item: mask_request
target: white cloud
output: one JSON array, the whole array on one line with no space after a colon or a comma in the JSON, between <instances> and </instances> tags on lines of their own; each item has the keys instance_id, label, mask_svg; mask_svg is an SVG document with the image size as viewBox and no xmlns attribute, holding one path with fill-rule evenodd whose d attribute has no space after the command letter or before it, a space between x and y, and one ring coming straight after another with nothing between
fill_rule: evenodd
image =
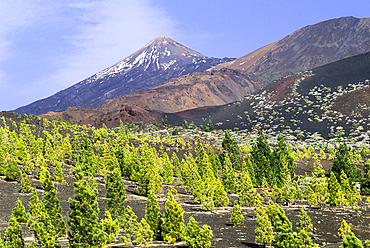
<instances>
[{"instance_id":1,"label":"white cloud","mask_svg":"<svg viewBox=\"0 0 370 248\"><path fill-rule=\"evenodd\" d=\"M64 37L71 41L75 50L66 56L62 62L63 65L56 75L51 78L57 85L64 87L72 84L104 69L125 58L159 35L173 36L176 32L174 26L174 22L167 18L166 13L150 1L144 0L113 0L109 1L84 2L76 4L72 4L68 7L79 10L81 14L77 17L81 22L78 28L79 32L76 35Z\"/></svg>"},{"instance_id":2,"label":"white cloud","mask_svg":"<svg viewBox=\"0 0 370 248\"><path fill-rule=\"evenodd\" d=\"M8 64L0 69L1 80L0 87L10 97L0 99L0 110L13 109L53 94L118 62L131 54L159 35L176 36L175 24L160 7L150 0L84 0L74 1L44 0L33 1L21 0L12 0L1 5L0 12L1 17L0 26L0 65ZM17 79L25 80L14 83L11 75L18 72ZM27 60L29 66L35 68L18 68ZM9 67L11 61L14 65L12 70L5 71L4 67Z\"/></svg>"}]
</instances>

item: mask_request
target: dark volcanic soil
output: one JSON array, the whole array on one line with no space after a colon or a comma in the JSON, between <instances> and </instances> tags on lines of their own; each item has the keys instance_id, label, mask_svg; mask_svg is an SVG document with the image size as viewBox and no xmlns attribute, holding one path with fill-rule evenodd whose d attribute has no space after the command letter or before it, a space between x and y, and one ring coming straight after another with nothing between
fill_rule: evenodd
<instances>
[{"instance_id":1,"label":"dark volcanic soil","mask_svg":"<svg viewBox=\"0 0 370 248\"><path fill-rule=\"evenodd\" d=\"M194 204L191 195L187 194L184 188L176 186L180 199L176 200L181 204L185 211L184 219L186 224L192 215L200 225L207 224L211 226L214 235L212 241L212 247L217 247L221 248L228 247L261 247L254 243L255 238L254 231L256 223L252 207L242 207L242 212L244 216L245 220L244 224L237 226L233 226L229 219L231 215L233 203L236 199L236 195L229 195L230 204L226 207L216 208L212 211L205 211L201 209L199 204ZM283 207L295 230L295 223L298 222L298 217L301 206L306 206L308 214L311 217L314 228L313 242L318 244L322 247L339 247L342 241L338 236L337 231L343 219L351 224L351 228L359 239L363 241L369 237L370 213L369 209L363 205L359 211L349 209L326 207L324 209L308 207L306 201L300 201L293 205ZM20 182L6 182L2 176L0 179L0 232L3 236L8 224L10 217L12 208L16 205L17 198L21 199L28 212L28 204L31 194L19 194ZM146 197L138 196L136 184L129 181L125 181L126 193L126 199L125 206L130 205L133 209L139 221L145 214ZM66 220L69 209L68 199L75 196L73 186L74 177L68 174L67 165L64 170L67 184L56 183L56 185L64 219ZM104 204L105 190L103 177L96 177L99 190L98 200L100 209L99 218L103 218L104 212ZM153 244L147 247L185 247L184 242L180 242L174 245L168 245L161 241L154 240ZM159 193L160 197L158 201L160 205L162 213L164 213L167 190L168 186L164 186L163 190ZM33 239L32 233L28 231L27 225L22 223L23 233L26 243L30 243ZM30 179L32 186L36 188L39 196L41 199L42 191L40 182L31 176ZM60 242L63 247L68 247L68 242L66 238L61 238ZM116 244L108 246L115 247L125 247L119 240Z\"/></svg>"}]
</instances>

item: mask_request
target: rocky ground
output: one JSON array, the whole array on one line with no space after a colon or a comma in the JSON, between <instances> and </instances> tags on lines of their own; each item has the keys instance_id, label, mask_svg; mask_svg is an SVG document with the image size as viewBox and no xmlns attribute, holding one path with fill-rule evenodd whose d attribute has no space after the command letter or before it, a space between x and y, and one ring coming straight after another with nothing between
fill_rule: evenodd
<instances>
[{"instance_id":1,"label":"rocky ground","mask_svg":"<svg viewBox=\"0 0 370 248\"><path fill-rule=\"evenodd\" d=\"M242 212L246 221L239 226L234 226L229 220L231 215L233 203L236 199L236 195L229 195L230 204L226 207L216 208L212 211L205 211L201 209L199 204L193 203L192 196L188 194L182 186L174 186L178 191L179 199L177 199L185 211L184 219L186 224L190 216L194 217L198 224L202 225L206 224L211 226L213 232L212 247L261 247L254 243L255 238L254 231L256 224L253 208L249 207L242 207ZM360 209L356 211L352 209L327 207L324 208L312 207L307 206L307 201L299 201L292 205L288 206L282 206L293 225L294 230L301 207L305 206L314 226L313 242L319 244L320 247L339 247L342 241L337 232L343 219L350 223L351 228L359 239L363 241L369 237L370 213L370 209L364 205L364 198L360 205ZM28 212L28 204L31 194L19 194L20 182L6 182L2 176L0 179L0 232L3 236L8 224L12 210L16 205L17 198L21 199ZM74 197L73 181L75 180L73 176L69 174L67 166L64 168L66 184L56 183L57 193L62 209L62 214L66 222L68 214L69 208L68 198ZM138 195L135 183L125 180L126 196L126 200L125 204L132 207L139 220L145 215L146 198ZM99 190L98 200L100 209L99 218L103 218L105 193L104 181L104 177L96 177ZM180 242L173 245L167 245L162 241L155 241L147 247L185 247L184 242ZM167 190L168 186L164 186L163 190L159 194L160 198L158 200L162 213L164 213ZM26 224L21 224L26 243L30 243L34 239L32 234L28 229ZM30 178L32 185L37 191L40 198L42 190L41 183L32 176ZM68 247L68 242L66 238L61 238L60 242L63 247ZM112 247L125 247L119 240L116 244L108 245Z\"/></svg>"}]
</instances>

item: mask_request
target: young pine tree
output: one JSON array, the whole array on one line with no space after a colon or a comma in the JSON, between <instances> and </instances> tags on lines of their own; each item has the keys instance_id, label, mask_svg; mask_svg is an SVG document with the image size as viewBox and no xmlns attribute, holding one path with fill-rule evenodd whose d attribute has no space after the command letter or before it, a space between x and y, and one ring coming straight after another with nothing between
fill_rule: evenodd
<instances>
[{"instance_id":1,"label":"young pine tree","mask_svg":"<svg viewBox=\"0 0 370 248\"><path fill-rule=\"evenodd\" d=\"M125 210L125 215L122 224L121 224L124 230L126 235L121 237L121 239L125 244L126 245L137 245L152 243L153 233L149 225L143 217L142 221L140 223L137 221L137 217L130 206L126 206L128 207Z\"/></svg>"},{"instance_id":2,"label":"young pine tree","mask_svg":"<svg viewBox=\"0 0 370 248\"><path fill-rule=\"evenodd\" d=\"M345 239L345 238L351 231L350 227L344 219L343 218L340 228L338 230L338 235L344 239Z\"/></svg>"},{"instance_id":3,"label":"young pine tree","mask_svg":"<svg viewBox=\"0 0 370 248\"><path fill-rule=\"evenodd\" d=\"M25 245L24 240L22 234L22 229L20 225L18 223L15 217L12 217L10 220L9 225L5 232L4 239L4 244L3 242L4 247L9 247L13 248L24 247Z\"/></svg>"},{"instance_id":4,"label":"young pine tree","mask_svg":"<svg viewBox=\"0 0 370 248\"><path fill-rule=\"evenodd\" d=\"M334 173L331 170L330 177L328 183L328 188L327 201L330 206L337 206L343 203L340 200L344 198L340 196L343 194L340 186Z\"/></svg>"},{"instance_id":5,"label":"young pine tree","mask_svg":"<svg viewBox=\"0 0 370 248\"><path fill-rule=\"evenodd\" d=\"M49 172L47 170L46 178L43 184L43 187L44 191L42 194L42 201L45 207L45 209L47 213L50 217L52 225L55 227L57 237L61 237L65 236L66 232L66 225L61 215L62 209L60 205L59 200L57 197L57 193L56 189Z\"/></svg>"},{"instance_id":6,"label":"young pine tree","mask_svg":"<svg viewBox=\"0 0 370 248\"><path fill-rule=\"evenodd\" d=\"M213 173L210 162L207 162L203 174L202 179L197 182L194 191L194 202L200 201L202 206L205 210L213 210L214 208L214 204L215 184L216 180Z\"/></svg>"},{"instance_id":7,"label":"young pine tree","mask_svg":"<svg viewBox=\"0 0 370 248\"><path fill-rule=\"evenodd\" d=\"M299 238L302 245L303 243L304 247L311 247L311 240L310 236L314 233L312 233L313 229L313 226L311 222L311 218L307 215L307 213L304 209L304 207L302 207L302 208L299 215L299 222L295 224L297 224L297 229L299 232Z\"/></svg>"},{"instance_id":8,"label":"young pine tree","mask_svg":"<svg viewBox=\"0 0 370 248\"><path fill-rule=\"evenodd\" d=\"M349 231L349 232L345 237L343 241L343 245L339 247L341 248L363 248L361 241L358 239L352 231Z\"/></svg>"},{"instance_id":9,"label":"young pine tree","mask_svg":"<svg viewBox=\"0 0 370 248\"><path fill-rule=\"evenodd\" d=\"M229 204L229 200L227 196L227 194L219 178L217 178L214 187L214 194L213 199L215 208L216 207L225 207Z\"/></svg>"},{"instance_id":10,"label":"young pine tree","mask_svg":"<svg viewBox=\"0 0 370 248\"><path fill-rule=\"evenodd\" d=\"M238 192L237 204L249 206L255 206L256 189L254 188L248 172L242 172L239 183Z\"/></svg>"},{"instance_id":11,"label":"young pine tree","mask_svg":"<svg viewBox=\"0 0 370 248\"><path fill-rule=\"evenodd\" d=\"M116 242L116 237L118 234L119 230L119 226L118 219L114 220L113 220L111 215L107 209L105 212L105 219L102 219L101 221L103 226L103 230L107 235L107 244L114 243Z\"/></svg>"},{"instance_id":12,"label":"young pine tree","mask_svg":"<svg viewBox=\"0 0 370 248\"><path fill-rule=\"evenodd\" d=\"M173 171L174 168L172 163L170 161L167 153L163 153L162 155L163 167L163 179L165 184L172 184L172 183L174 179L173 174L174 174Z\"/></svg>"},{"instance_id":13,"label":"young pine tree","mask_svg":"<svg viewBox=\"0 0 370 248\"><path fill-rule=\"evenodd\" d=\"M17 179L22 176L20 175L22 174L14 157L12 156L10 156L10 160L8 161L8 165L5 172L6 180L13 181L19 180Z\"/></svg>"},{"instance_id":14,"label":"young pine tree","mask_svg":"<svg viewBox=\"0 0 370 248\"><path fill-rule=\"evenodd\" d=\"M240 205L239 204L235 204L233 207L232 215L231 216L230 221L234 223L235 226L237 226L243 223L244 223L244 217L241 212L240 207Z\"/></svg>"},{"instance_id":15,"label":"young pine tree","mask_svg":"<svg viewBox=\"0 0 370 248\"><path fill-rule=\"evenodd\" d=\"M161 237L161 233L162 229L161 230L162 220L162 214L161 214L159 205L156 198L156 195L152 192L151 191L147 199L146 209L145 214L145 218L150 227L153 232L156 239L158 239Z\"/></svg>"},{"instance_id":16,"label":"young pine tree","mask_svg":"<svg viewBox=\"0 0 370 248\"><path fill-rule=\"evenodd\" d=\"M256 204L254 212L256 216L257 226L255 230L255 236L256 234L255 241L257 243L261 243L265 245L263 246L270 245L271 245L274 240L272 225L266 212L263 208L263 206L261 202L262 197L257 193L256 200Z\"/></svg>"},{"instance_id":17,"label":"young pine tree","mask_svg":"<svg viewBox=\"0 0 370 248\"><path fill-rule=\"evenodd\" d=\"M0 176L5 176L6 171L8 164L6 160L6 158L3 150L0 146Z\"/></svg>"},{"instance_id":18,"label":"young pine tree","mask_svg":"<svg viewBox=\"0 0 370 248\"><path fill-rule=\"evenodd\" d=\"M223 184L226 191L226 192L230 194L235 193L237 186L237 178L235 172L235 171L229 158L227 154L225 155L225 159L222 170L222 174L221 179Z\"/></svg>"},{"instance_id":19,"label":"young pine tree","mask_svg":"<svg viewBox=\"0 0 370 248\"><path fill-rule=\"evenodd\" d=\"M74 182L75 195L75 199L69 199L70 209L72 209L68 213L68 219L67 221L70 226L70 231L68 231L68 238L70 247L103 247L106 242L106 235L103 230L101 222L99 222L98 217L99 209L97 200L98 190L95 180L91 177L89 177L88 181L83 179L83 174L80 168L76 168L76 175L77 182Z\"/></svg>"},{"instance_id":20,"label":"young pine tree","mask_svg":"<svg viewBox=\"0 0 370 248\"><path fill-rule=\"evenodd\" d=\"M120 171L118 168L114 168L113 171L109 171L105 179L105 186L107 190L106 196L107 200L105 200L106 208L110 213L111 214L113 219L117 219L121 220L124 214L125 209L124 204L126 198L124 184L122 180Z\"/></svg>"},{"instance_id":21,"label":"young pine tree","mask_svg":"<svg viewBox=\"0 0 370 248\"><path fill-rule=\"evenodd\" d=\"M211 246L211 240L213 236L213 233L209 225L203 225L203 228L200 228L194 218L191 216L185 230L185 237L184 237L186 245L191 248L207 248Z\"/></svg>"},{"instance_id":22,"label":"young pine tree","mask_svg":"<svg viewBox=\"0 0 370 248\"><path fill-rule=\"evenodd\" d=\"M25 208L21 200L18 198L16 205L16 207L12 209L11 217L16 219L18 223L27 223L29 218L29 215L25 212Z\"/></svg>"},{"instance_id":23,"label":"young pine tree","mask_svg":"<svg viewBox=\"0 0 370 248\"><path fill-rule=\"evenodd\" d=\"M185 229L184 218L183 220L184 211L180 204L177 203L174 198L173 194L170 191L168 194L168 199L165 203L166 207L162 224L162 238L169 243L174 243L178 240L181 240L183 237Z\"/></svg>"},{"instance_id":24,"label":"young pine tree","mask_svg":"<svg viewBox=\"0 0 370 248\"><path fill-rule=\"evenodd\" d=\"M57 161L57 165L54 173L54 181L57 182L62 183L66 183L66 181L65 181L61 165L61 162Z\"/></svg>"},{"instance_id":25,"label":"young pine tree","mask_svg":"<svg viewBox=\"0 0 370 248\"><path fill-rule=\"evenodd\" d=\"M21 184L20 193L28 193L32 192L33 188L32 189L31 183L28 178L27 174L24 172L22 173Z\"/></svg>"},{"instance_id":26,"label":"young pine tree","mask_svg":"<svg viewBox=\"0 0 370 248\"><path fill-rule=\"evenodd\" d=\"M27 223L29 230L33 232L36 240L37 245L41 247L60 248L60 246L57 237L58 239L57 233L53 224L51 223L51 219L45 208L45 206L43 202L38 199L36 190L33 190L33 195L30 200L29 206L30 212L30 217L28 223Z\"/></svg>"}]
</instances>

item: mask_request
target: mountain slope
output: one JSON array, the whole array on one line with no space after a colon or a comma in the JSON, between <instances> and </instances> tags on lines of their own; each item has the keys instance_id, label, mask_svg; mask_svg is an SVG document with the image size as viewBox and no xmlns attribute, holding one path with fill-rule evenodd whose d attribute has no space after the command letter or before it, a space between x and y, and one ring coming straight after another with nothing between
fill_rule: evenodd
<instances>
[{"instance_id":1,"label":"mountain slope","mask_svg":"<svg viewBox=\"0 0 370 248\"><path fill-rule=\"evenodd\" d=\"M327 138L335 137L337 131L348 137L354 138L358 141L370 141L370 99L369 94L370 90L370 52L338 61L281 79L270 84L266 88L256 92L233 104L185 111L168 115L169 123L180 125L185 120L194 121L197 126L201 124L202 118L210 117L217 128L240 130L251 130L257 127L270 134L275 135L279 132L291 134L293 138L308 138L320 136Z\"/></svg>"},{"instance_id":2,"label":"mountain slope","mask_svg":"<svg viewBox=\"0 0 370 248\"><path fill-rule=\"evenodd\" d=\"M101 106L99 110L106 112L114 111L124 105L134 105L149 110L154 110L166 113L172 113L205 106L221 105L235 101L261 88L262 85L255 83L254 78L241 73L238 71L227 69L216 71L195 72L175 79L171 79L160 85L141 92L133 92L120 98L110 100Z\"/></svg>"},{"instance_id":3,"label":"mountain slope","mask_svg":"<svg viewBox=\"0 0 370 248\"><path fill-rule=\"evenodd\" d=\"M352 17L344 17L342 18L329 20L313 25L307 26L298 30L282 39L261 48L236 60L215 66L214 69L227 68L238 70L256 75L261 82L267 84L276 79L289 75L293 73L310 69L348 57L364 53L370 51L370 18L366 18L360 19Z\"/></svg>"},{"instance_id":4,"label":"mountain slope","mask_svg":"<svg viewBox=\"0 0 370 248\"><path fill-rule=\"evenodd\" d=\"M26 106L18 108L14 111L21 114L25 113L42 114L52 111L63 111L69 107L76 106L94 108L99 108L102 104L108 100L120 97L133 91L138 91L147 89L155 86L171 78L178 77L196 71L202 71L223 62L232 60L228 58L220 59L207 57L186 47L167 37L158 37L141 49L115 65L104 70L78 83L47 98L39 100Z\"/></svg>"}]
</instances>

